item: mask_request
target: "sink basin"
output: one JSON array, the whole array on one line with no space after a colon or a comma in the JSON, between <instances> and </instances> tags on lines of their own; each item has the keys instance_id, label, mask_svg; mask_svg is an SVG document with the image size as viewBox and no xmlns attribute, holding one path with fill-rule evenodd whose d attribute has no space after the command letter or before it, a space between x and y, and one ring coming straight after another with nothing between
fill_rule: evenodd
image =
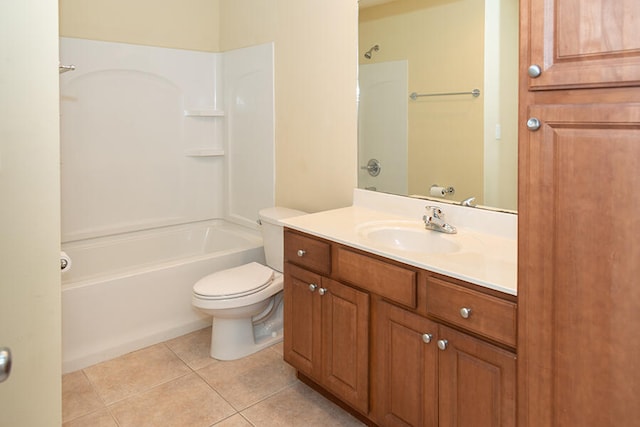
<instances>
[{"instance_id":1,"label":"sink basin","mask_svg":"<svg viewBox=\"0 0 640 427\"><path fill-rule=\"evenodd\" d=\"M419 221L381 221L362 225L358 230L359 235L373 244L381 246L391 249L429 254L439 254L456 252L460 250L460 245L456 242L457 236L447 234L425 229L424 224Z\"/></svg>"}]
</instances>

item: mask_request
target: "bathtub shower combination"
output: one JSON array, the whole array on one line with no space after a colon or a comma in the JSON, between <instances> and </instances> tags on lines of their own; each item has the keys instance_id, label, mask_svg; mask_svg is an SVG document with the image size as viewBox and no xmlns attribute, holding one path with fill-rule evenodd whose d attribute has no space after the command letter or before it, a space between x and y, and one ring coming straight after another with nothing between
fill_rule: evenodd
<instances>
[{"instance_id":1,"label":"bathtub shower combination","mask_svg":"<svg viewBox=\"0 0 640 427\"><path fill-rule=\"evenodd\" d=\"M63 372L69 372L212 324L211 318L191 306L192 287L200 278L214 272L252 262L264 262L263 242L256 225L259 209L274 206L273 45L268 44L222 53L209 53L77 39L60 38L60 63L75 65L75 71L60 75L61 125L62 250L71 258L70 268L62 274L62 326Z\"/></svg>"},{"instance_id":2,"label":"bathtub shower combination","mask_svg":"<svg viewBox=\"0 0 640 427\"><path fill-rule=\"evenodd\" d=\"M207 274L253 261L264 262L262 239L257 231L223 221L214 220L84 240L62 245L65 251L73 261L72 269L63 275L62 303L63 309L63 340L65 371L69 372L112 357L211 325L211 318L192 308L191 301L193 283Z\"/></svg>"}]
</instances>

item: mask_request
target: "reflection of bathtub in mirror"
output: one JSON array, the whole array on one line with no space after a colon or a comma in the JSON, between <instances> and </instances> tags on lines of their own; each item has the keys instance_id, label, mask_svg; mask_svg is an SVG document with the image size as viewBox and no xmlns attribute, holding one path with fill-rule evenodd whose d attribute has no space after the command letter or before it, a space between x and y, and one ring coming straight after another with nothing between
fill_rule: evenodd
<instances>
[{"instance_id":1,"label":"reflection of bathtub in mirror","mask_svg":"<svg viewBox=\"0 0 640 427\"><path fill-rule=\"evenodd\" d=\"M477 0L440 1L437 5L397 0L363 8L367 2L360 2L359 47L361 53L375 45L380 47L369 58L359 55L360 71L359 108L370 108L362 103L369 95L362 78L368 79L373 67L384 67L397 62L406 62L407 88L398 85L396 96L402 99L402 106L385 106L377 113L365 110L364 117L359 117L359 169L372 157L380 160L383 171L377 179L366 176L366 171L359 170L358 188L375 188L379 191L404 195L413 194L429 196L429 187L434 184L456 187L455 196L448 195L445 200L459 202L469 197L476 197L478 205L513 210L517 208L517 98L518 0L481 1ZM387 152L398 155L404 151L404 167L367 147L366 136L375 132L370 129L378 129L375 134L384 136ZM393 136L388 129L396 129L397 114L406 110L406 130ZM468 93L477 88L481 95L453 95L410 98L412 91L421 94ZM377 125L366 124L368 117L376 117ZM389 118L394 124L384 125ZM406 138L406 147L399 142Z\"/></svg>"}]
</instances>

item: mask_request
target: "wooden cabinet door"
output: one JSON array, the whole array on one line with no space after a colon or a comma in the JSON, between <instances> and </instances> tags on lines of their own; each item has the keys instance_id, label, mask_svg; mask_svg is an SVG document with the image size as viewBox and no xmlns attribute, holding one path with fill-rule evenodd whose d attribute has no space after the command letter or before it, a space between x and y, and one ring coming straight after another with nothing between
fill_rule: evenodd
<instances>
[{"instance_id":1,"label":"wooden cabinet door","mask_svg":"<svg viewBox=\"0 0 640 427\"><path fill-rule=\"evenodd\" d=\"M368 414L369 389L369 295L330 279L323 278L323 286L316 296L322 303L322 384L340 398L364 414Z\"/></svg>"},{"instance_id":2,"label":"wooden cabinet door","mask_svg":"<svg viewBox=\"0 0 640 427\"><path fill-rule=\"evenodd\" d=\"M518 327L519 426L637 426L640 419L640 317L640 104L534 105L529 107L529 115L540 120L542 127L536 132L525 132L520 137L520 163Z\"/></svg>"},{"instance_id":3,"label":"wooden cabinet door","mask_svg":"<svg viewBox=\"0 0 640 427\"><path fill-rule=\"evenodd\" d=\"M374 387L374 397L376 404L376 418L380 425L392 427L400 426L425 427L436 427L438 423L437 403L438 399L438 357L436 343L439 325L427 319L382 301L376 311L377 320L375 329L377 344L376 358L377 382ZM430 343L424 342L429 340L422 337L426 334L430 335Z\"/></svg>"},{"instance_id":4,"label":"wooden cabinet door","mask_svg":"<svg viewBox=\"0 0 640 427\"><path fill-rule=\"evenodd\" d=\"M317 289L321 287L321 276L285 262L284 301L284 359L301 372L312 378L319 379L321 372L321 302L317 295Z\"/></svg>"},{"instance_id":5,"label":"wooden cabinet door","mask_svg":"<svg viewBox=\"0 0 640 427\"><path fill-rule=\"evenodd\" d=\"M446 327L440 326L439 346L442 339L447 341L446 349L439 352L439 427L469 426L480 427L512 427L516 425L516 359L515 354Z\"/></svg>"},{"instance_id":6,"label":"wooden cabinet door","mask_svg":"<svg viewBox=\"0 0 640 427\"><path fill-rule=\"evenodd\" d=\"M542 71L538 78L529 78L529 88L533 90L558 88L630 86L640 84L640 32L638 28L638 20L640 16L640 0L521 0L521 31L522 51L529 54L522 58L523 69L536 63Z\"/></svg>"}]
</instances>

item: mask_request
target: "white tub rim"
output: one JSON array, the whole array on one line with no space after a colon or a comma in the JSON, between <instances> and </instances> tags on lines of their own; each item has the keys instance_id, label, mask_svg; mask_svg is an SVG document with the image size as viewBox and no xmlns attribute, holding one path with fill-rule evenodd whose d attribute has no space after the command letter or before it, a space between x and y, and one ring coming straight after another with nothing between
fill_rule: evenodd
<instances>
[{"instance_id":1,"label":"white tub rim","mask_svg":"<svg viewBox=\"0 0 640 427\"><path fill-rule=\"evenodd\" d=\"M195 255L179 256L173 259L155 263L145 263L122 271L108 272L103 272L92 274L71 282L65 282L63 272L61 285L63 290L72 289L89 286L109 280L114 280L133 276L147 272L152 271L172 268L190 262L195 262L217 256L222 256L263 246L262 236L258 230L241 225L222 219L205 220L146 229L78 240L62 243L61 249L71 254L75 250L139 239L158 235L158 233L170 233L191 230L198 227L207 227L216 228L236 234L246 241L246 245L215 251L205 252Z\"/></svg>"}]
</instances>

